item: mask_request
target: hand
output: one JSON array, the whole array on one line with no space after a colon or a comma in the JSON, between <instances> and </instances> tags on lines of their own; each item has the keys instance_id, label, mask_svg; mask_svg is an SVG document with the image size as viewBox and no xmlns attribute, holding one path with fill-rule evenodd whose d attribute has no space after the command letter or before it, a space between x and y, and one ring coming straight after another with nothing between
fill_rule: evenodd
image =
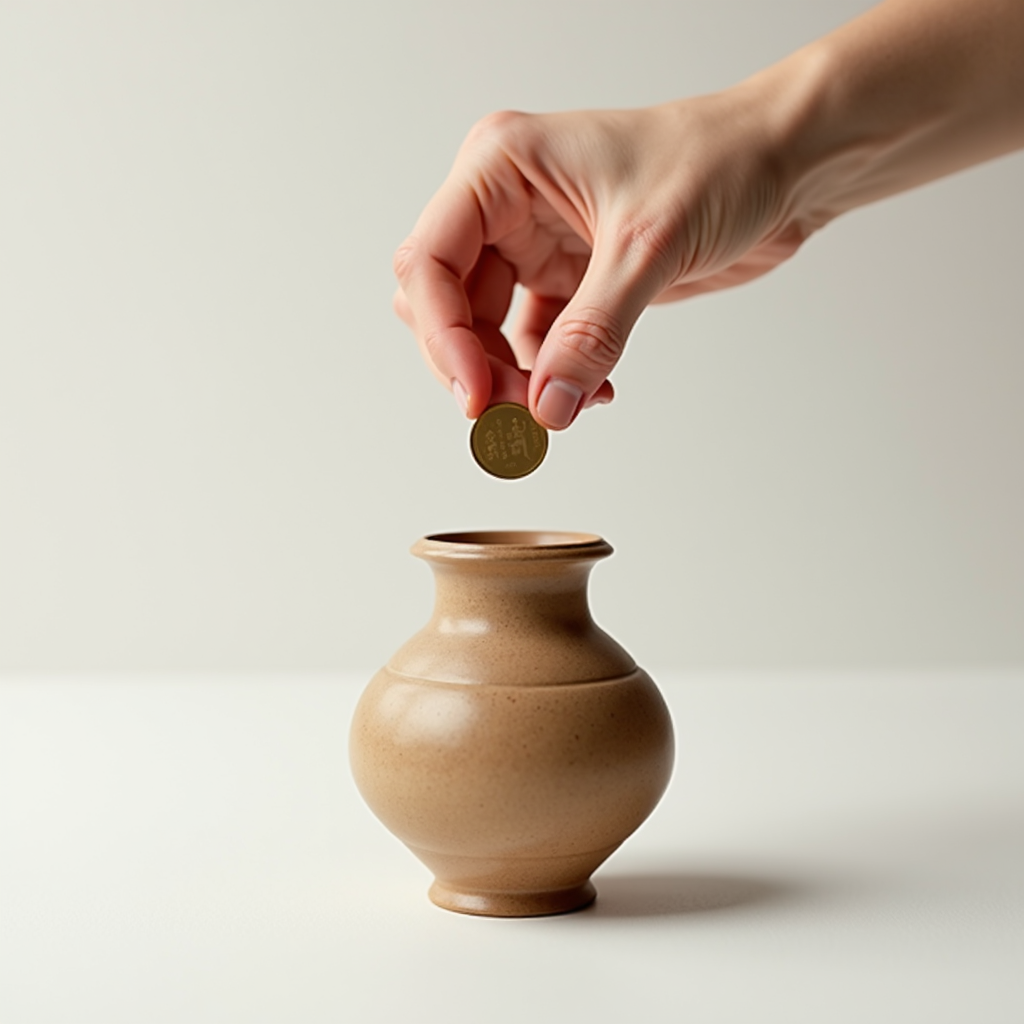
<instances>
[{"instance_id":1,"label":"hand","mask_svg":"<svg viewBox=\"0 0 1024 1024\"><path fill-rule=\"evenodd\" d=\"M613 398L608 379L642 310L651 302L682 298L750 281L790 257L811 233L842 212L1024 146L1024 4L1019 0L887 0L858 19L726 92L634 111L530 115L506 113L483 119L467 138L447 179L395 256L398 313L413 329L428 363L471 418L498 400L527 402L537 420L550 429L564 429L586 405ZM527 290L520 315L507 340L501 329L517 282Z\"/></svg>"},{"instance_id":2,"label":"hand","mask_svg":"<svg viewBox=\"0 0 1024 1024\"><path fill-rule=\"evenodd\" d=\"M395 302L397 312L414 331L427 363L473 419L498 400L528 404L537 420L550 429L565 428L585 405L610 401L614 393L607 377L620 357L633 325L646 305L736 285L763 274L791 255L805 238L806 228L787 218L784 192L772 159L771 118L765 115L765 94L739 86L727 93L633 111L534 115L503 113L486 118L470 132L445 183L428 205L394 260L400 287ZM517 282L526 289L519 316L507 339L501 330Z\"/></svg>"}]
</instances>

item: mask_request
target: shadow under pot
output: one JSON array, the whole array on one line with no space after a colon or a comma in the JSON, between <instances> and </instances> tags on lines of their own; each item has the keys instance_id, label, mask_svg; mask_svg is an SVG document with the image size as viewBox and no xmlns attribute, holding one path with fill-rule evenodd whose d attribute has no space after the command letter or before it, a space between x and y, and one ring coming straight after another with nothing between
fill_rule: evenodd
<instances>
[{"instance_id":1,"label":"shadow under pot","mask_svg":"<svg viewBox=\"0 0 1024 1024\"><path fill-rule=\"evenodd\" d=\"M590 875L650 814L669 783L674 751L671 720L660 691L623 648L594 623L587 603L587 582L592 565L612 552L610 545L595 535L546 532L478 532L433 535L417 541L411 552L429 562L436 579L436 602L431 620L374 676L359 701L349 735L351 766L359 790L380 821L418 856L436 876L428 895L439 907L470 914L515 917L560 913L584 907L596 897Z\"/></svg>"}]
</instances>

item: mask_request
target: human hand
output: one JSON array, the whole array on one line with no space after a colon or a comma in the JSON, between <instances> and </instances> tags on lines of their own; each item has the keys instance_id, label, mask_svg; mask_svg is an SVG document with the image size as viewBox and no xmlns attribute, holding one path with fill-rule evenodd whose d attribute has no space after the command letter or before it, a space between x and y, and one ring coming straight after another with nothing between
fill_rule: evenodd
<instances>
[{"instance_id":1,"label":"human hand","mask_svg":"<svg viewBox=\"0 0 1024 1024\"><path fill-rule=\"evenodd\" d=\"M472 419L499 400L527 403L536 419L551 430L565 428L586 405L610 401L614 394L608 378L639 315L650 302L678 299L746 282L772 269L796 250L810 229L793 217L775 156L776 136L770 90L739 86L725 93L632 111L595 111L542 115L503 113L483 119L468 136L445 183L430 202L394 259L400 285L395 308L414 332L427 363ZM526 289L520 312L507 338L502 329L516 283Z\"/></svg>"},{"instance_id":2,"label":"human hand","mask_svg":"<svg viewBox=\"0 0 1024 1024\"><path fill-rule=\"evenodd\" d=\"M750 281L792 255L811 232L848 210L1024 146L1024 5L1018 0L887 0L841 28L726 92L639 110L542 115L502 114L486 118L469 134L447 179L396 254L397 311L413 329L428 363L474 419L497 400L527 401L537 420L550 429L564 428L586 405L613 397L608 378L640 313L651 302L678 299ZM516 282L527 290L520 314L507 340L501 331Z\"/></svg>"}]
</instances>

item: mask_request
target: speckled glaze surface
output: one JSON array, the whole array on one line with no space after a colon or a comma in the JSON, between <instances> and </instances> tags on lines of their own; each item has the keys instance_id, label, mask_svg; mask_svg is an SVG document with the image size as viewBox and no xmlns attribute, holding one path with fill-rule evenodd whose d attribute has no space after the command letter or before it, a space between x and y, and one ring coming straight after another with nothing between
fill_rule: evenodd
<instances>
[{"instance_id":1,"label":"speckled glaze surface","mask_svg":"<svg viewBox=\"0 0 1024 1024\"><path fill-rule=\"evenodd\" d=\"M595 899L590 875L648 816L667 786L673 762L673 733L668 711L654 683L623 649L591 620L587 599L587 580L593 564L612 550L600 537L585 534L493 532L437 535L419 540L412 550L432 566L437 584L433 618L372 678L359 703L351 728L350 757L356 783L371 809L436 875L429 897L445 909L491 916L530 916L578 909Z\"/></svg>"}]
</instances>

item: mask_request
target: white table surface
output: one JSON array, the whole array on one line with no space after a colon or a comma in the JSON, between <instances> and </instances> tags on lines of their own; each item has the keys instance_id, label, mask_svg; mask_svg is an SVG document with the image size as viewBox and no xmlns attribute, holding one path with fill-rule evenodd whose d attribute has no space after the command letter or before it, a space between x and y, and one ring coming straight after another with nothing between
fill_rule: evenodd
<instances>
[{"instance_id":1,"label":"white table surface","mask_svg":"<svg viewBox=\"0 0 1024 1024\"><path fill-rule=\"evenodd\" d=\"M531 920L494 920L451 915L427 902L427 871L376 822L355 791L347 769L346 728L363 680L355 677L20 677L0 680L0 1018L1 1022L460 1022L606 1021L769 1022L1024 1022L1024 676L1023 672L696 675L659 677L676 723L678 751L675 779L653 818L597 873L597 905L578 914Z\"/></svg>"}]
</instances>

